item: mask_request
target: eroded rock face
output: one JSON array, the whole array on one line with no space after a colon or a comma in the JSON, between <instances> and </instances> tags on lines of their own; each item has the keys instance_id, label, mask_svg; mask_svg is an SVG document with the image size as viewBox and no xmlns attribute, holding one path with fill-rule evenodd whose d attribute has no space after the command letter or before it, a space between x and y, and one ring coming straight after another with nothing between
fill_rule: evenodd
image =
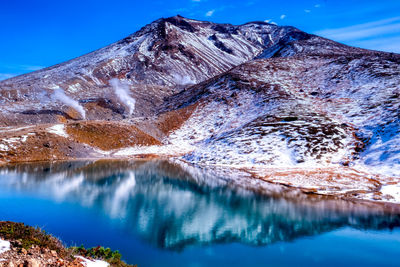
<instances>
[{"instance_id":1,"label":"eroded rock face","mask_svg":"<svg viewBox=\"0 0 400 267\"><path fill-rule=\"evenodd\" d=\"M391 186L389 191L394 190L400 179L399 83L400 71L400 55L350 47L289 27L282 27L260 22L253 22L238 26L191 20L178 16L158 20L144 27L136 33L114 44L78 58L49 68L0 82L1 105L0 122L4 127L0 129L0 153L2 162L90 157L177 156L194 164L215 165L242 168L263 179L326 194L363 194L369 198L396 201L396 188L391 200L378 190L383 186ZM118 78L130 89L129 94L137 100L135 109L130 116L129 107L122 103L108 83L111 78ZM87 122L74 110L52 100L52 89L62 87L68 96L76 100L84 108Z\"/></svg>"}]
</instances>

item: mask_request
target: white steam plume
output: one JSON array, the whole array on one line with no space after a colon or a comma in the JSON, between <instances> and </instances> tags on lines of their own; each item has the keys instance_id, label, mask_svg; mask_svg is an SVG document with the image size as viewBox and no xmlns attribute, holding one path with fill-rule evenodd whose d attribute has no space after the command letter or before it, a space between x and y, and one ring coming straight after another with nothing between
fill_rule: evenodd
<instances>
[{"instance_id":1,"label":"white steam plume","mask_svg":"<svg viewBox=\"0 0 400 267\"><path fill-rule=\"evenodd\" d=\"M110 80L109 81L110 85L112 86L115 92L115 93L121 102L125 104L129 109L129 115L132 115L133 111L134 111L135 107L136 100L132 97L129 95L130 91L130 88L128 84L124 83L123 83L119 80L120 79L114 78Z\"/></svg>"},{"instance_id":2,"label":"white steam plume","mask_svg":"<svg viewBox=\"0 0 400 267\"><path fill-rule=\"evenodd\" d=\"M55 89L53 94L51 96L52 99L56 101L58 101L57 100L74 109L78 112L79 112L82 118L84 119L86 118L86 114L84 109L83 108L79 103L79 102L73 99L65 94L64 90L59 87L60 88Z\"/></svg>"}]
</instances>

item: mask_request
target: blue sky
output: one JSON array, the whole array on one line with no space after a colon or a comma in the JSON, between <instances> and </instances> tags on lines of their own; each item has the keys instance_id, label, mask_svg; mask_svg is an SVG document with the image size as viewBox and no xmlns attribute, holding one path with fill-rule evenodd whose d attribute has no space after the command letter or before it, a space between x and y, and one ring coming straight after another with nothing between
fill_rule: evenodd
<instances>
[{"instance_id":1,"label":"blue sky","mask_svg":"<svg viewBox=\"0 0 400 267\"><path fill-rule=\"evenodd\" d=\"M268 21L283 25L292 25L304 31L321 35L354 46L400 53L400 0L371 1L367 0L338 0L272 1L252 0L248 1L224 0L219 1L213 0L145 1L112 0L71 0L67 1L55 0L15 0L1 2L0 9L1 40L0 45L0 80L56 64L95 50L123 38L139 29L143 26L161 17L169 17L177 14L194 19L240 24L250 21Z\"/></svg>"}]
</instances>

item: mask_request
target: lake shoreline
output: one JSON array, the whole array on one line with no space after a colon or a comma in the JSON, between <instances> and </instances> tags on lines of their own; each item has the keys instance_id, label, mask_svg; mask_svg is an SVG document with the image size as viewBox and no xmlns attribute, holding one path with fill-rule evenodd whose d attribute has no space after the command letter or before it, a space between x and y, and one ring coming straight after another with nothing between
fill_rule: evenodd
<instances>
[{"instance_id":1,"label":"lake shoreline","mask_svg":"<svg viewBox=\"0 0 400 267\"><path fill-rule=\"evenodd\" d=\"M266 163L241 165L237 164L219 164L219 162L191 160L186 156L193 152L194 147L180 144L146 143L135 145L129 143L130 137L125 140L114 140L97 133L101 126L107 125L107 130L110 135L115 127L121 131L127 127L127 122L115 122L115 125L110 122L98 121L82 122L83 127L95 127L90 131L97 134L89 138L86 131L76 133L75 138L71 135L77 128L76 122L53 124L42 124L34 126L14 127L0 130L0 137L4 140L0 150L0 166L29 162L58 161L107 160L149 160L153 159L168 160L179 160L187 164L201 168L215 168L226 169L223 173L238 172L249 175L255 179L292 188L298 189L305 193L332 196L337 196L343 199L359 199L382 203L389 203L386 205L400 205L400 178L388 176L373 172L377 170L361 166L352 166L344 163L334 162L313 165L305 162L300 164L276 166L270 166Z\"/></svg>"},{"instance_id":2,"label":"lake shoreline","mask_svg":"<svg viewBox=\"0 0 400 267\"><path fill-rule=\"evenodd\" d=\"M353 203L369 205L374 209L378 207L384 211L400 213L400 203L387 202L381 200L364 198L360 197L360 192L355 192L332 194L322 193L317 190L308 188L294 186L290 184L286 183L270 181L258 173L256 168L236 168L231 166L215 165L196 165L179 158L154 155L148 156L142 155L138 157L104 157L100 158L96 157L50 160L28 161L0 163L0 168L15 166L23 164L35 164L40 163L49 164L56 163L79 162L87 161L92 162L119 162L124 161L128 162L132 161L137 162L160 161L165 161L174 163L178 163L183 166L190 166L191 168L210 169L215 170L220 173L231 175L233 179L238 179L234 186L240 189L250 190L255 193L263 195L271 195L271 188L277 187L276 192L272 194L282 198L281 191L290 191L290 193L285 193L289 198L295 200L297 196L301 199L304 195L308 198L339 200L348 201ZM265 172L271 172L276 171L276 168L259 168ZM242 180L237 177L246 175L245 183L240 183ZM366 193L361 191L361 196ZM324 169L318 168L319 172ZM264 185L268 189L264 190ZM249 179L254 179L249 181Z\"/></svg>"}]
</instances>

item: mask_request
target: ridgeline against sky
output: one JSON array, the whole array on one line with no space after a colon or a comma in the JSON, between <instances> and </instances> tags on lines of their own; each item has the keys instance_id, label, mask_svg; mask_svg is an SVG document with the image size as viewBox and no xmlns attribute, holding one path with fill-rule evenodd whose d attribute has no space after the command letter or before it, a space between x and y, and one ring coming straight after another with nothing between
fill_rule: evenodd
<instances>
[{"instance_id":1,"label":"ridgeline against sky","mask_svg":"<svg viewBox=\"0 0 400 267\"><path fill-rule=\"evenodd\" d=\"M369 0L340 1L324 0L314 0L298 1L288 0L284 2L253 0L246 1L230 0L180 0L171 2L163 1L135 1L123 0L113 1L97 0L79 1L75 0L65 1L37 0L39 1L18 0L2 2L0 10L0 22L2 26L2 42L0 42L0 80L56 64L92 51L114 42L136 31L142 26L161 17L167 17L179 14L193 19L240 24L255 20L294 26L304 31L317 34L350 45L365 48L393 52L400 52L400 2L396 0L377 1Z\"/></svg>"}]
</instances>

